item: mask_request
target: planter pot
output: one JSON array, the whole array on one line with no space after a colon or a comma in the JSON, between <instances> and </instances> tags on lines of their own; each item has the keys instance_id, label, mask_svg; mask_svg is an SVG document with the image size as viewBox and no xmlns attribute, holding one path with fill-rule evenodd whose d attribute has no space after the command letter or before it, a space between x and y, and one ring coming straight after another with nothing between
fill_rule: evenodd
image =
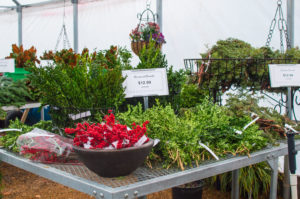
<instances>
[{"instance_id":1,"label":"planter pot","mask_svg":"<svg viewBox=\"0 0 300 199\"><path fill-rule=\"evenodd\" d=\"M105 177L115 177L128 175L138 168L145 160L147 156L150 152L152 148L154 143L151 138L148 142L139 147L133 147L122 149L110 149L106 150L100 149L85 149L81 147L73 146L74 151L78 154L79 159L83 162L86 167L100 176Z\"/></svg>"},{"instance_id":2,"label":"planter pot","mask_svg":"<svg viewBox=\"0 0 300 199\"><path fill-rule=\"evenodd\" d=\"M7 77L11 78L15 81L25 79L27 74L29 74L31 73L27 71L23 68L15 68L15 72L13 73L4 73L4 76Z\"/></svg>"},{"instance_id":3,"label":"planter pot","mask_svg":"<svg viewBox=\"0 0 300 199\"><path fill-rule=\"evenodd\" d=\"M193 183L195 185L184 187L186 186L180 186L172 188L172 193L173 199L201 199L202 197L202 192L204 184L201 180Z\"/></svg>"},{"instance_id":4,"label":"planter pot","mask_svg":"<svg viewBox=\"0 0 300 199\"><path fill-rule=\"evenodd\" d=\"M140 41L136 42L131 42L131 48L134 53L138 56L139 56L141 51L146 44L147 47L148 43L148 42L143 41ZM156 44L156 48L157 48L161 49L162 45L163 44Z\"/></svg>"}]
</instances>

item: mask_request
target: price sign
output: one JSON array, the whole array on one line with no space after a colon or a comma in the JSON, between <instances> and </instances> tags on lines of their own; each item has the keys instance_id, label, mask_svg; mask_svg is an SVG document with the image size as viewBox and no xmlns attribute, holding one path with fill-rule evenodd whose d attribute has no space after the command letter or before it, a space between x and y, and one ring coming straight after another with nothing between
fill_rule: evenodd
<instances>
[{"instance_id":1,"label":"price sign","mask_svg":"<svg viewBox=\"0 0 300 199\"><path fill-rule=\"evenodd\" d=\"M11 73L15 72L15 64L14 59L0 59L0 72L13 72Z\"/></svg>"},{"instance_id":2,"label":"price sign","mask_svg":"<svg viewBox=\"0 0 300 199\"><path fill-rule=\"evenodd\" d=\"M270 64L269 67L269 72L271 83L271 87L299 87L300 85L300 64Z\"/></svg>"},{"instance_id":3,"label":"price sign","mask_svg":"<svg viewBox=\"0 0 300 199\"><path fill-rule=\"evenodd\" d=\"M123 84L125 88L125 92L126 98L137 97L146 96L165 95L169 95L168 83L167 80L166 69L164 68L155 68L157 69L152 69L132 70L128 70L122 71L122 73L123 77L127 77Z\"/></svg>"},{"instance_id":4,"label":"price sign","mask_svg":"<svg viewBox=\"0 0 300 199\"><path fill-rule=\"evenodd\" d=\"M41 68L49 66L53 66L54 65L54 61L52 60L41 60L39 65L37 67Z\"/></svg>"}]
</instances>

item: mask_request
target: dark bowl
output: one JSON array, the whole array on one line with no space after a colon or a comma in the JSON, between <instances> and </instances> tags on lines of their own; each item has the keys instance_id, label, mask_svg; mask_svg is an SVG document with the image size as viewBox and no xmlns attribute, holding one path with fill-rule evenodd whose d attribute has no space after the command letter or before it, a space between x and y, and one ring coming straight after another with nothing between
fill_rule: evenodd
<instances>
[{"instance_id":1,"label":"dark bowl","mask_svg":"<svg viewBox=\"0 0 300 199\"><path fill-rule=\"evenodd\" d=\"M83 162L86 167L100 176L105 177L113 177L124 176L129 174L135 170L141 165L142 165L152 148L154 143L151 138L147 143L141 146L137 147L133 147L121 149L110 149L106 150L100 149L85 149L81 147L73 146L74 151L78 154L79 159Z\"/></svg>"}]
</instances>

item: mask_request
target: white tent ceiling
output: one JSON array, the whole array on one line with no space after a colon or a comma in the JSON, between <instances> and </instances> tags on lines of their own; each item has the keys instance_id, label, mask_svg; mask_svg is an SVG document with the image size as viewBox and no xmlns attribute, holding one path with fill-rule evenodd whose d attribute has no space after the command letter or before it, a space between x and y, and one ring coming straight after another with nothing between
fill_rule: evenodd
<instances>
[{"instance_id":1,"label":"white tent ceiling","mask_svg":"<svg viewBox=\"0 0 300 199\"><path fill-rule=\"evenodd\" d=\"M26 5L30 5L38 3L53 2L55 2L55 0L15 0L20 4L26 6ZM16 4L12 1L14 0L1 0L0 5L1 6L16 6Z\"/></svg>"},{"instance_id":2,"label":"white tent ceiling","mask_svg":"<svg viewBox=\"0 0 300 199\"><path fill-rule=\"evenodd\" d=\"M238 0L163 0L163 34L165 35L167 43L163 46L163 50L167 57L168 62L176 68L183 68L183 58L200 57L200 53L203 53L207 48L207 46L211 47L217 40L224 39L231 37L237 38L245 41L256 47L260 47L265 45L270 24L274 16L277 4L277 1L271 0L248 0L247 2ZM141 13L146 7L146 0L80 0L78 9L79 45L79 51L86 47L91 50L96 49L107 49L111 45L125 46L130 50L130 44L129 33L138 24L137 13ZM37 48L39 56L46 50L53 50L62 26L63 6L63 0L59 3L23 9L23 43L25 48L29 48L33 45ZM18 43L18 21L17 12L14 10L0 13L0 58L8 56L11 49L11 44ZM66 14L65 23L71 45L73 44L73 11L71 0L66 0L66 6L65 10ZM300 34L300 4L297 0L295 3L295 46L300 46L300 38L296 36ZM276 28L270 47L279 48L279 34ZM151 5L151 9L156 13L156 0L152 0ZM42 2L42 0L19 0L25 3ZM283 9L286 15L286 0L282 0L283 4ZM0 5L4 3L12 0L1 0ZM134 60L139 60L135 55ZM58 0L52 0L53 3Z\"/></svg>"}]
</instances>

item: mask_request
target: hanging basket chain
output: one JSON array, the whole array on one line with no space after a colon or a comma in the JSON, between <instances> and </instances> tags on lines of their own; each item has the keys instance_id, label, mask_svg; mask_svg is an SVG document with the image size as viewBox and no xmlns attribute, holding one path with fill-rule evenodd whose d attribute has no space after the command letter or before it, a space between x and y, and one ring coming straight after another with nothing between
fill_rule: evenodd
<instances>
[{"instance_id":1,"label":"hanging basket chain","mask_svg":"<svg viewBox=\"0 0 300 199\"><path fill-rule=\"evenodd\" d=\"M63 49L70 48L71 48L71 47L68 37L65 24L65 17L66 19L65 10L65 0L64 0L63 15L63 23L62 28L59 34L56 44L54 51L56 52L58 48L59 44L62 38L63 45Z\"/></svg>"},{"instance_id":2,"label":"hanging basket chain","mask_svg":"<svg viewBox=\"0 0 300 199\"><path fill-rule=\"evenodd\" d=\"M274 32L276 26L277 20L277 15L278 17L278 27L280 34L280 48L282 53L284 52L283 35L285 36L287 49L291 48L291 45L289 39L288 32L288 28L286 20L284 18L282 8L282 1L280 0L277 1L277 6L274 18L272 19L268 35L267 40L265 46L269 47L272 39L272 36Z\"/></svg>"},{"instance_id":3,"label":"hanging basket chain","mask_svg":"<svg viewBox=\"0 0 300 199\"><path fill-rule=\"evenodd\" d=\"M138 26L139 28L142 23L143 22L154 22L155 24L157 16L154 13L150 8L151 4L151 1L147 1L146 4L146 8L142 13L138 13L137 16L138 20L139 18L139 24ZM145 15L146 15L146 17L142 17Z\"/></svg>"}]
</instances>

